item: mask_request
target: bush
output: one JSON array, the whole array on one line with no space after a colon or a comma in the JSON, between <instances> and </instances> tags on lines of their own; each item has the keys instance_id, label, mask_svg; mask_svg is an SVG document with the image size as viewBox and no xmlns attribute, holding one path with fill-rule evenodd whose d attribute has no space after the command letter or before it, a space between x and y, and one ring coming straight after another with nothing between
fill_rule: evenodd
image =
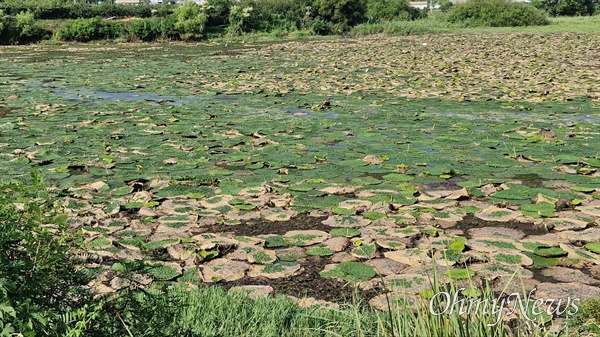
<instances>
[{"instance_id":1,"label":"bush","mask_svg":"<svg viewBox=\"0 0 600 337\"><path fill-rule=\"evenodd\" d=\"M310 22L313 16L310 10L310 5L309 0L243 0L238 5L239 8L243 8L252 7L252 11L250 12L250 16L247 20L246 29L265 31L271 31L277 29L281 29L292 30L300 28L309 28L311 24Z\"/></svg>"},{"instance_id":2,"label":"bush","mask_svg":"<svg viewBox=\"0 0 600 337\"><path fill-rule=\"evenodd\" d=\"M0 11L0 36L2 36L5 26L5 25L6 18L4 13L1 9Z\"/></svg>"},{"instance_id":3,"label":"bush","mask_svg":"<svg viewBox=\"0 0 600 337\"><path fill-rule=\"evenodd\" d=\"M144 41L149 41L169 39L178 39L178 34L175 25L175 18L172 16L164 18L136 19L129 22L126 28L131 40L138 39Z\"/></svg>"},{"instance_id":4,"label":"bush","mask_svg":"<svg viewBox=\"0 0 600 337\"><path fill-rule=\"evenodd\" d=\"M467 0L466 2L454 5L449 11L448 20L453 23L461 23L466 26L473 27L479 26L500 27L532 26L549 24L546 13L526 3L512 2L509 0Z\"/></svg>"},{"instance_id":5,"label":"bush","mask_svg":"<svg viewBox=\"0 0 600 337\"><path fill-rule=\"evenodd\" d=\"M87 283L75 269L74 264L69 260L71 248L70 237L67 233L66 217L58 214L52 204L52 200L40 178L34 175L33 183L12 182L0 182L0 331L4 337L8 334L31 336L65 336L69 327L62 318L80 316L88 299L81 286Z\"/></svg>"},{"instance_id":6,"label":"bush","mask_svg":"<svg viewBox=\"0 0 600 337\"><path fill-rule=\"evenodd\" d=\"M222 26L227 26L229 23L229 19L230 9L233 4L232 0L207 0L205 4L205 10L208 16L207 26L215 27Z\"/></svg>"},{"instance_id":7,"label":"bush","mask_svg":"<svg viewBox=\"0 0 600 337\"><path fill-rule=\"evenodd\" d=\"M367 11L366 15L369 23L375 23L383 21L401 20L414 20L421 17L421 11L414 7L410 6L408 0L370 0L367 5Z\"/></svg>"},{"instance_id":8,"label":"bush","mask_svg":"<svg viewBox=\"0 0 600 337\"><path fill-rule=\"evenodd\" d=\"M198 39L202 38L206 24L208 21L208 15L204 12L203 7L193 2L187 2L175 9L174 15L176 19L175 23L175 27L183 39Z\"/></svg>"},{"instance_id":9,"label":"bush","mask_svg":"<svg viewBox=\"0 0 600 337\"><path fill-rule=\"evenodd\" d=\"M348 26L353 26L361 23L366 20L367 4L367 0L315 0L313 4L316 9L318 16L322 17L324 20L329 21L335 24L340 24Z\"/></svg>"},{"instance_id":10,"label":"bush","mask_svg":"<svg viewBox=\"0 0 600 337\"><path fill-rule=\"evenodd\" d=\"M30 12L22 12L17 14L14 18L7 16L0 10L0 44L20 44L36 42L49 37L52 33L37 26L33 14Z\"/></svg>"},{"instance_id":11,"label":"bush","mask_svg":"<svg viewBox=\"0 0 600 337\"><path fill-rule=\"evenodd\" d=\"M593 15L596 9L596 6L600 6L600 1L596 0L533 0L532 5L543 10L544 10L553 16L562 16Z\"/></svg>"},{"instance_id":12,"label":"bush","mask_svg":"<svg viewBox=\"0 0 600 337\"><path fill-rule=\"evenodd\" d=\"M9 15L15 15L21 12L33 12L35 19L72 19L102 17L150 17L152 14L153 5L139 5L135 6L119 4L102 3L101 5L80 3L74 4L69 2L60 4L49 2L44 3L30 2L18 2L0 3L0 8Z\"/></svg>"},{"instance_id":13,"label":"bush","mask_svg":"<svg viewBox=\"0 0 600 337\"><path fill-rule=\"evenodd\" d=\"M227 28L227 32L232 35L240 35L250 30L249 25L251 14L253 10L253 7L246 7L242 8L236 5L233 5L230 10L229 21L229 25Z\"/></svg>"},{"instance_id":14,"label":"bush","mask_svg":"<svg viewBox=\"0 0 600 337\"><path fill-rule=\"evenodd\" d=\"M55 31L56 38L60 40L86 42L93 40L106 39L112 39L126 35L123 23L111 21L104 21L99 18L93 18L91 19L79 19L73 22L65 24Z\"/></svg>"}]
</instances>

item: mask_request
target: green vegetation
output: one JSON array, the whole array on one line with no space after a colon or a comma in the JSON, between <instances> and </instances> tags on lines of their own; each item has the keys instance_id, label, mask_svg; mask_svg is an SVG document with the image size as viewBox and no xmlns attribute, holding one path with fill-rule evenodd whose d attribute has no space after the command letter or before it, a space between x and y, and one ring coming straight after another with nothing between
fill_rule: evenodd
<instances>
[{"instance_id":1,"label":"green vegetation","mask_svg":"<svg viewBox=\"0 0 600 337\"><path fill-rule=\"evenodd\" d=\"M553 15L591 15L598 4L592 0L582 2L566 0L553 2L540 0L533 3L537 8L525 3L506 0L470 0L452 7L450 2L443 2L441 11L422 11L410 6L406 0L337 0L333 1L309 0L298 1L286 0L246 0L235 2L228 0L211 0L201 5L191 2L176 6L166 5L157 6L143 5L137 6L106 4L99 5L64 2L43 1L39 3L31 1L22 2L10 1L0 3L0 11L4 11L4 15L0 15L0 44L24 44L51 38L47 28L54 32L54 39L61 41L81 41L116 39L135 41L191 40L218 39L264 39L299 38L308 36L344 34L350 32L354 35L363 35L383 33L394 35L414 35L463 32L466 27L509 27L546 26L560 21L549 21L544 10ZM135 20L119 20L133 16Z\"/></svg>"},{"instance_id":2,"label":"green vegetation","mask_svg":"<svg viewBox=\"0 0 600 337\"><path fill-rule=\"evenodd\" d=\"M532 4L538 8L545 10L549 14L553 16L581 16L592 15L600 10L600 1L596 0L533 0Z\"/></svg>"},{"instance_id":3,"label":"green vegetation","mask_svg":"<svg viewBox=\"0 0 600 337\"><path fill-rule=\"evenodd\" d=\"M79 329L87 327L87 321L94 316L88 314L88 306L91 295L80 286L88 282L81 273L76 272L74 263L70 260L76 248L72 240L73 235L65 224L67 217L58 213L53 205L53 199L39 175L34 174L32 180L23 182L16 181L0 182L0 332L3 337L19 333L26 336L63 336L76 333Z\"/></svg>"},{"instance_id":4,"label":"green vegetation","mask_svg":"<svg viewBox=\"0 0 600 337\"><path fill-rule=\"evenodd\" d=\"M176 28L176 21L174 17L170 16L163 18L139 19L130 21L127 25L128 39L133 41L138 40L149 42L150 41L156 41L174 39L178 38L178 32Z\"/></svg>"},{"instance_id":5,"label":"green vegetation","mask_svg":"<svg viewBox=\"0 0 600 337\"><path fill-rule=\"evenodd\" d=\"M30 12L35 15L35 19L73 19L101 17L105 18L112 17L150 17L154 10L154 15L164 15L172 12L172 7L167 5L158 7L144 4L135 6L124 4L112 4L106 1L99 5L82 2L75 3L75 1L59 0L5 0L0 3L0 9L9 15L14 16L22 12Z\"/></svg>"},{"instance_id":6,"label":"green vegetation","mask_svg":"<svg viewBox=\"0 0 600 337\"><path fill-rule=\"evenodd\" d=\"M372 0L367 2L367 10L366 15L368 23L376 23L384 21L393 21L397 20L400 21L415 20L427 15L423 12L414 7L410 6L406 1L400 0L392 0L374 1Z\"/></svg>"},{"instance_id":7,"label":"green vegetation","mask_svg":"<svg viewBox=\"0 0 600 337\"><path fill-rule=\"evenodd\" d=\"M123 24L119 22L107 21L103 21L98 18L93 18L89 19L79 19L71 23L67 23L54 32L56 37L60 40L86 42L93 40L106 39L113 39L124 35L125 31Z\"/></svg>"},{"instance_id":8,"label":"green vegetation","mask_svg":"<svg viewBox=\"0 0 600 337\"><path fill-rule=\"evenodd\" d=\"M202 7L192 2L187 2L182 5L177 7L174 13L176 19L175 24L175 29L177 29L182 39L186 40L189 39L199 39L203 37L203 33L207 22L208 22L208 15L204 12Z\"/></svg>"},{"instance_id":9,"label":"green vegetation","mask_svg":"<svg viewBox=\"0 0 600 337\"><path fill-rule=\"evenodd\" d=\"M78 19L64 23L73 39L87 40L112 26L130 41L164 39L214 39L224 35L247 43L76 45L2 48L0 83L0 176L7 180L1 193L5 204L1 251L0 300L3 331L44 336L51 329L59 335L237 335L508 336L518 328L520 336L551 335L537 324L516 320L488 327L497 317L485 313L430 315L426 298L440 306L447 302L434 294L461 286L463 298L500 297L498 289L518 272L527 287L538 285L543 298L568 287L572 296L598 296L594 289L598 252L596 220L599 215L597 170L600 166L598 124L597 71L588 65L596 60L597 34L487 34L357 38L251 45L253 15L268 12L256 2L251 4L211 2L211 6L181 5L178 14L124 20ZM260 29L269 37L285 31L346 29L347 23L327 21L311 8L297 21L274 15ZM374 20L372 26L454 29L462 23L449 23L447 13L435 13L425 19L400 21ZM276 299L251 300L202 283L230 286L266 283L277 289ZM337 302L341 307L302 309L280 293L301 295L305 290L308 296ZM2 21L28 33L33 26L31 13ZM29 173L40 171L47 178L49 190L37 180L29 184ZM347 303L348 287L361 287L353 303ZM460 28L462 32L479 32L498 28ZM495 293L485 285L494 279ZM598 17L577 19L588 24ZM564 50L569 50L569 62L564 62ZM406 310L414 302L420 309Z\"/></svg>"},{"instance_id":10,"label":"green vegetation","mask_svg":"<svg viewBox=\"0 0 600 337\"><path fill-rule=\"evenodd\" d=\"M49 38L52 34L50 32L39 27L36 22L34 16L31 12L20 12L13 17L10 17L0 8L0 44L22 44L36 42L40 40Z\"/></svg>"},{"instance_id":11,"label":"green vegetation","mask_svg":"<svg viewBox=\"0 0 600 337\"><path fill-rule=\"evenodd\" d=\"M468 0L467 2L454 5L449 11L448 20L452 23L460 23L468 27L476 27L480 26L499 27L534 26L540 26L550 24L545 13L528 4L521 2L515 2L508 0Z\"/></svg>"}]
</instances>

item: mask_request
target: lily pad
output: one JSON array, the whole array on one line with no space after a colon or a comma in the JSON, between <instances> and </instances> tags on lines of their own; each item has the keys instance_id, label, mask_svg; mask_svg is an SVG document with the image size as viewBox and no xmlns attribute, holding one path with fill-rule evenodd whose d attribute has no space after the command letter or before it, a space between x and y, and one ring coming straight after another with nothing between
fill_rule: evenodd
<instances>
[{"instance_id":1,"label":"lily pad","mask_svg":"<svg viewBox=\"0 0 600 337\"><path fill-rule=\"evenodd\" d=\"M534 250L534 254L543 257L558 257L567 256L568 252L558 247L552 247L550 248L538 248Z\"/></svg>"},{"instance_id":2,"label":"lily pad","mask_svg":"<svg viewBox=\"0 0 600 337\"><path fill-rule=\"evenodd\" d=\"M346 227L348 228L335 228L331 230L329 234L334 237L339 236L350 237L354 237L360 235L361 233L360 231L354 228Z\"/></svg>"},{"instance_id":3,"label":"lily pad","mask_svg":"<svg viewBox=\"0 0 600 337\"><path fill-rule=\"evenodd\" d=\"M390 173L392 174L384 175L382 178L385 180L395 182L406 182L414 180L414 177L409 175L396 173Z\"/></svg>"},{"instance_id":4,"label":"lily pad","mask_svg":"<svg viewBox=\"0 0 600 337\"><path fill-rule=\"evenodd\" d=\"M322 221L322 224L333 227L363 227L369 225L372 221L362 217L351 215L345 216L341 216L333 215Z\"/></svg>"},{"instance_id":5,"label":"lily pad","mask_svg":"<svg viewBox=\"0 0 600 337\"><path fill-rule=\"evenodd\" d=\"M459 280L462 279L469 279L473 278L476 274L475 271L469 269L461 268L449 268L446 273L447 276L451 279Z\"/></svg>"},{"instance_id":6,"label":"lily pad","mask_svg":"<svg viewBox=\"0 0 600 337\"><path fill-rule=\"evenodd\" d=\"M369 266L356 262L343 262L343 263L331 265L327 265L324 270L318 274L322 277L334 277L342 279L348 282L353 282L357 281L366 280L377 275L376 274L373 267Z\"/></svg>"},{"instance_id":7,"label":"lily pad","mask_svg":"<svg viewBox=\"0 0 600 337\"><path fill-rule=\"evenodd\" d=\"M359 258L370 258L374 257L377 251L376 246L373 244L363 244L358 247L354 248L351 252L351 254Z\"/></svg>"},{"instance_id":8,"label":"lily pad","mask_svg":"<svg viewBox=\"0 0 600 337\"><path fill-rule=\"evenodd\" d=\"M316 256L328 256L333 255L334 251L328 248L324 247L313 247L307 249L306 252L307 255Z\"/></svg>"},{"instance_id":9,"label":"lily pad","mask_svg":"<svg viewBox=\"0 0 600 337\"><path fill-rule=\"evenodd\" d=\"M516 219L520 215L519 212L513 211L509 209L496 207L495 206L491 206L487 208L475 213L475 217L479 218L486 221L496 221L507 222Z\"/></svg>"},{"instance_id":10,"label":"lily pad","mask_svg":"<svg viewBox=\"0 0 600 337\"><path fill-rule=\"evenodd\" d=\"M299 230L295 231L290 231L286 233L283 237L283 239L287 244L297 246L309 246L314 244L321 243L331 237L328 233L322 231L316 230Z\"/></svg>"},{"instance_id":11,"label":"lily pad","mask_svg":"<svg viewBox=\"0 0 600 337\"><path fill-rule=\"evenodd\" d=\"M277 263L271 264L265 266L259 265L252 265L248 273L248 276L253 277L264 277L272 279L283 278L293 276L301 271L301 267L298 263L292 262L282 261Z\"/></svg>"},{"instance_id":12,"label":"lily pad","mask_svg":"<svg viewBox=\"0 0 600 337\"><path fill-rule=\"evenodd\" d=\"M591 243L587 243L585 246L585 248L592 252L599 254L600 254L600 242L595 242Z\"/></svg>"}]
</instances>

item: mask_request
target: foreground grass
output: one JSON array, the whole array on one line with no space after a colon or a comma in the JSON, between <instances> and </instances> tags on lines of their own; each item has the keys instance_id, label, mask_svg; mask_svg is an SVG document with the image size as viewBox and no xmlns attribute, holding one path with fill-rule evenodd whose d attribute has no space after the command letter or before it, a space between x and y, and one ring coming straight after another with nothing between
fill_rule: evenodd
<instances>
[{"instance_id":1,"label":"foreground grass","mask_svg":"<svg viewBox=\"0 0 600 337\"><path fill-rule=\"evenodd\" d=\"M219 286L192 287L179 283L152 287L145 291L133 291L102 300L99 311L94 313L94 319L88 321L88 334L94 336L263 336L312 336L447 337L519 336L523 337L544 336L593 336L599 331L598 316L600 300L588 301L576 316L567 318L565 326L555 326L546 320L531 321L513 319L508 325L504 320L495 325L496 316L480 311L461 316L457 305L453 314L435 315L431 314L425 300L411 310L401 304L390 304L391 312L376 311L358 301L333 308L318 306L302 308L289 298L281 295L253 299L242 293L228 293ZM483 293L485 299L492 293Z\"/></svg>"}]
</instances>

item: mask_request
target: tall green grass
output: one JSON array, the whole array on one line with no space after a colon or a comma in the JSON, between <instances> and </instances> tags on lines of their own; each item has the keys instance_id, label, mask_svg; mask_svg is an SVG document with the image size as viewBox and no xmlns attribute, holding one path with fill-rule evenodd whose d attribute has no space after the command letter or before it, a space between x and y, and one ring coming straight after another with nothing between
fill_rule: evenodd
<instances>
[{"instance_id":1,"label":"tall green grass","mask_svg":"<svg viewBox=\"0 0 600 337\"><path fill-rule=\"evenodd\" d=\"M600 34L600 15L584 17L561 17L549 18L550 24L542 26L500 27L467 27L463 24L459 23L450 23L447 19L447 13L431 13L429 17L413 21L391 21L372 24L363 24L353 27L350 34L354 36L364 36L376 34L384 34L392 36L424 35L429 34L501 34L515 33L520 34L548 34L571 33L590 33Z\"/></svg>"},{"instance_id":2,"label":"tall green grass","mask_svg":"<svg viewBox=\"0 0 600 337\"><path fill-rule=\"evenodd\" d=\"M394 337L451 337L568 336L569 328L553 332L551 323L546 323L548 317L537 321L517 320L508 325L495 314L491 314L482 306L468 312L458 302L448 306L453 309L439 315L431 312L429 299L433 293L446 292L453 294L461 291L462 287L472 285L471 281L443 283L434 275L432 282L433 291L413 302L389 300L388 311L377 311L360 301L357 293L352 303L341 304L337 307L318 307L302 308L290 299L282 295L265 298L252 299L242 293L227 293L223 288L216 286L191 287L181 283L156 285L144 291L134 290L104 300L100 315L89 332L93 336L131 335L136 336L291 336L338 336L351 337L355 336ZM492 300L504 295L495 293L490 286L485 286L474 295L481 300ZM444 308L447 304L443 295L432 299L431 308ZM469 295L459 297L468 302Z\"/></svg>"},{"instance_id":3,"label":"tall green grass","mask_svg":"<svg viewBox=\"0 0 600 337\"><path fill-rule=\"evenodd\" d=\"M356 36L364 36L376 34L381 34L405 36L414 35L436 34L443 33L452 33L461 26L449 23L445 18L445 15L441 13L434 13L427 18L411 21L389 21L372 24L363 24L353 27L349 34Z\"/></svg>"}]
</instances>

